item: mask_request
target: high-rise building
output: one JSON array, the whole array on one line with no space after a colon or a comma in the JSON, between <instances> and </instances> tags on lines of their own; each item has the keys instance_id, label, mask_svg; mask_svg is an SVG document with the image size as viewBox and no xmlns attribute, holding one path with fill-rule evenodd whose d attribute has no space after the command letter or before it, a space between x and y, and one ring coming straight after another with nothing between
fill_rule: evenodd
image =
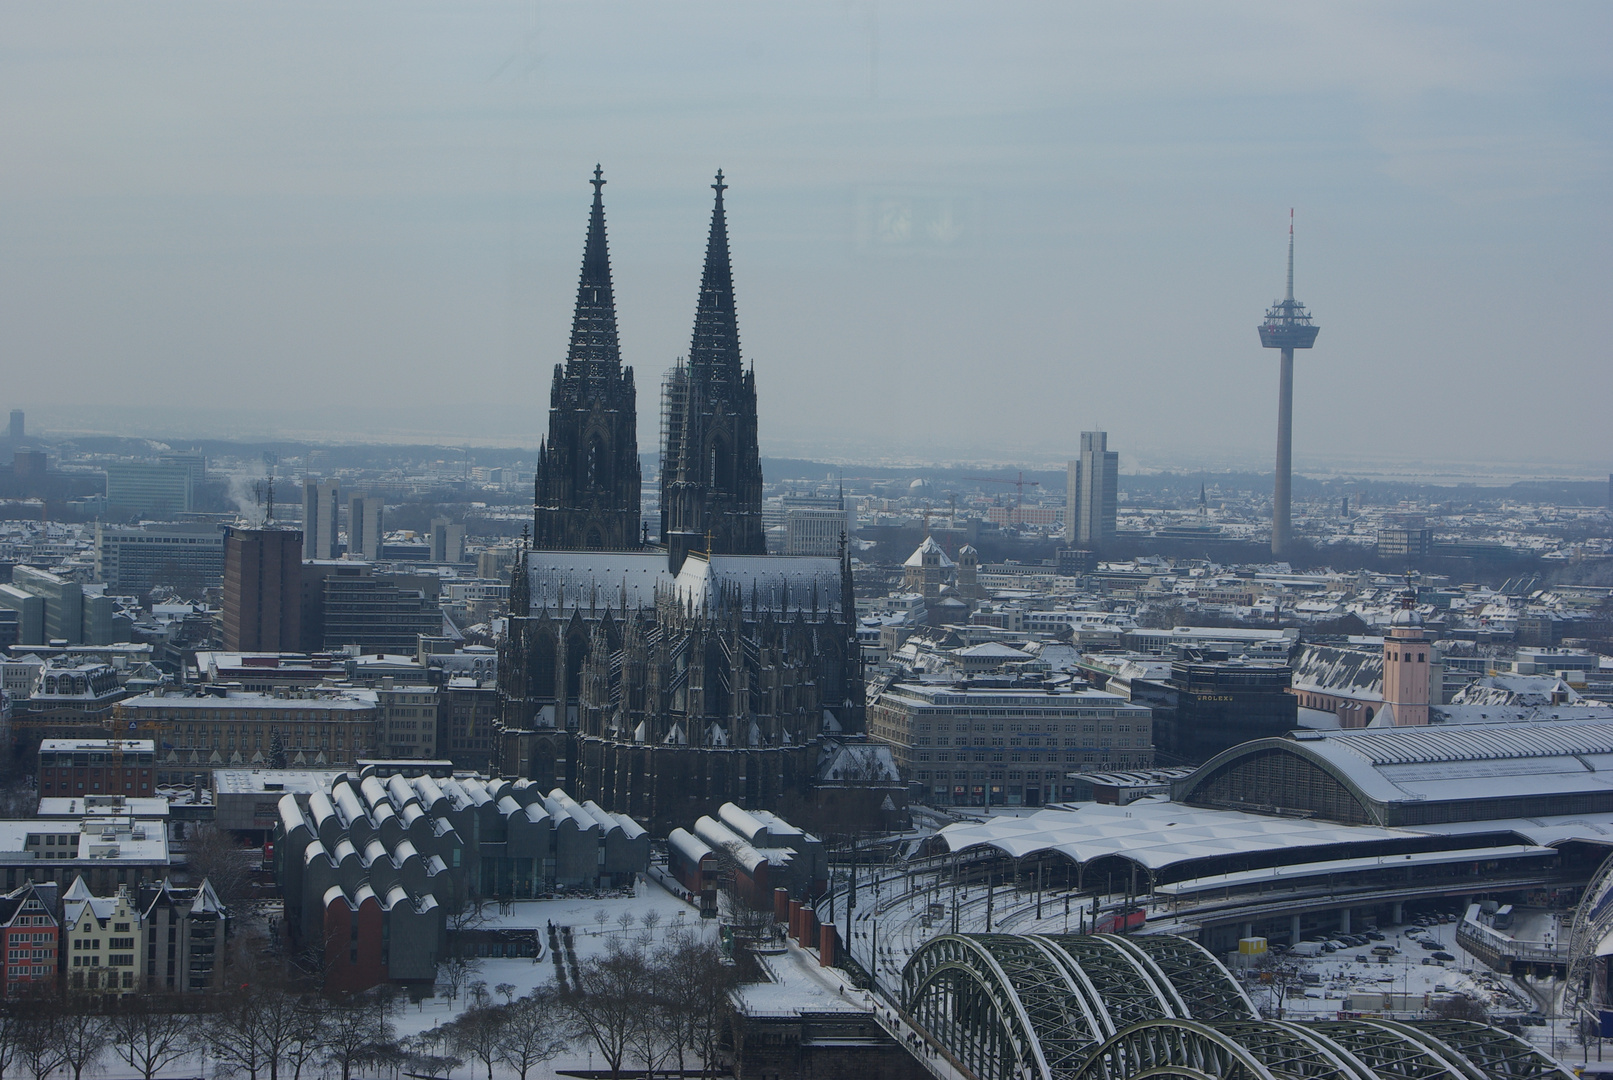
<instances>
[{"instance_id":1,"label":"high-rise building","mask_svg":"<svg viewBox=\"0 0 1613 1080\"><path fill-rule=\"evenodd\" d=\"M225 648L231 651L299 651L301 647L302 533L292 530L264 529L228 529L225 538L223 585L223 628Z\"/></svg>"},{"instance_id":2,"label":"high-rise building","mask_svg":"<svg viewBox=\"0 0 1613 1080\"><path fill-rule=\"evenodd\" d=\"M187 523L122 526L96 523L96 577L114 594L142 594L159 585L176 588L184 595L198 599L204 590L217 588L222 584L224 557L224 535L220 525Z\"/></svg>"},{"instance_id":3,"label":"high-rise building","mask_svg":"<svg viewBox=\"0 0 1613 1080\"><path fill-rule=\"evenodd\" d=\"M1291 209L1286 298L1268 309L1265 321L1259 328L1262 347L1281 349L1277 445L1274 485L1272 551L1276 558L1288 556L1291 543L1291 499L1293 350L1311 348L1319 331L1304 305L1295 300L1293 290L1293 226Z\"/></svg>"},{"instance_id":4,"label":"high-rise building","mask_svg":"<svg viewBox=\"0 0 1613 1080\"><path fill-rule=\"evenodd\" d=\"M785 513L786 539L783 554L805 556L837 556L850 533L847 512L843 509L803 508L789 508Z\"/></svg>"},{"instance_id":5,"label":"high-rise building","mask_svg":"<svg viewBox=\"0 0 1613 1080\"><path fill-rule=\"evenodd\" d=\"M766 553L762 513L762 476L757 438L757 402L754 370L744 371L741 357L723 198L725 186L720 169L712 186L716 193L689 357L666 375L662 396L662 542L667 546L671 570L676 573L691 550L713 554L758 555Z\"/></svg>"},{"instance_id":6,"label":"high-rise building","mask_svg":"<svg viewBox=\"0 0 1613 1080\"><path fill-rule=\"evenodd\" d=\"M303 484L303 559L336 559L339 555L338 524L339 491L337 481L321 482L316 477L305 477Z\"/></svg>"},{"instance_id":7,"label":"high-rise building","mask_svg":"<svg viewBox=\"0 0 1613 1080\"><path fill-rule=\"evenodd\" d=\"M1065 537L1071 543L1091 547L1112 540L1115 532L1117 512L1118 453L1107 449L1107 433L1100 431L1088 431L1080 434L1080 458L1069 463L1067 473L1067 507L1065 519Z\"/></svg>"},{"instance_id":8,"label":"high-rise building","mask_svg":"<svg viewBox=\"0 0 1613 1080\"><path fill-rule=\"evenodd\" d=\"M636 442L636 393L632 368L621 363L602 201L602 170L595 166L593 199L566 363L554 367L547 438L541 442L535 482L534 547L540 550L630 551L639 549L642 482Z\"/></svg>"},{"instance_id":9,"label":"high-rise building","mask_svg":"<svg viewBox=\"0 0 1613 1080\"><path fill-rule=\"evenodd\" d=\"M374 496L360 494L351 496L349 504L347 552L349 557L375 561L380 560L382 543L384 535L384 500Z\"/></svg>"},{"instance_id":10,"label":"high-rise building","mask_svg":"<svg viewBox=\"0 0 1613 1080\"><path fill-rule=\"evenodd\" d=\"M464 524L455 524L447 517L438 517L431 521L431 561L435 563L461 563L464 557Z\"/></svg>"},{"instance_id":11,"label":"high-rise building","mask_svg":"<svg viewBox=\"0 0 1613 1080\"><path fill-rule=\"evenodd\" d=\"M144 518L158 520L169 519L193 509L193 467L188 463L110 463L105 468L107 517L115 522Z\"/></svg>"},{"instance_id":12,"label":"high-rise building","mask_svg":"<svg viewBox=\"0 0 1613 1080\"><path fill-rule=\"evenodd\" d=\"M25 415L23 409L14 409L10 411L9 428L9 438L15 442L22 441L25 437Z\"/></svg>"}]
</instances>

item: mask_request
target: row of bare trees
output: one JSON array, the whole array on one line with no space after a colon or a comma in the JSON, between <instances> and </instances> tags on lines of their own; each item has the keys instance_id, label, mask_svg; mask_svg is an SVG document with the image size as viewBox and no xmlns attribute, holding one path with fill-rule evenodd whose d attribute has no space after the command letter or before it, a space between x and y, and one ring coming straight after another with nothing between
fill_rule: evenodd
<instances>
[{"instance_id":1,"label":"row of bare trees","mask_svg":"<svg viewBox=\"0 0 1613 1080\"><path fill-rule=\"evenodd\" d=\"M39 1080L60 1071L80 1080L86 1071L92 1072L111 1053L145 1078L197 1051L202 1044L197 1039L197 1018L180 1011L185 1003L161 996L135 997L116 1002L85 998L62 998L53 994L32 995L0 1005L0 1078L9 1070Z\"/></svg>"},{"instance_id":2,"label":"row of bare trees","mask_svg":"<svg viewBox=\"0 0 1613 1080\"><path fill-rule=\"evenodd\" d=\"M126 997L31 995L0 1004L0 1080L10 1071L37 1080L69 1072L74 1080L94 1071L108 1056L115 1056L146 1080L188 1058L203 1057L221 1074L268 1080L301 1080L304 1070L338 1072L348 1080L365 1065L409 1066L415 1063L395 1039L390 1019L395 1006L391 995L378 991L332 999L305 992L286 983L247 983L221 996L203 999L156 995L130 995Z\"/></svg>"},{"instance_id":3,"label":"row of bare trees","mask_svg":"<svg viewBox=\"0 0 1613 1080\"><path fill-rule=\"evenodd\" d=\"M247 961L235 973L245 981L207 998L133 994L122 998L48 993L0 1002L0 1080L20 1074L30 1080L66 1075L81 1080L113 1055L144 1079L194 1057L216 1075L255 1080L303 1080L305 1075L339 1075L342 1080L378 1072L444 1079L463 1066L491 1080L497 1067L523 1079L570 1046L593 1048L615 1076L625 1071L696 1070L714 1076L729 992L738 984L737 972L717 944L690 928L676 927L655 942L650 932L612 938L605 951L578 964L574 986L540 986L521 997L513 984L499 984L491 994L481 981L464 988L469 1004L454 1019L417 1036L399 1040L393 1021L399 1002L391 986L332 998Z\"/></svg>"},{"instance_id":4,"label":"row of bare trees","mask_svg":"<svg viewBox=\"0 0 1613 1080\"><path fill-rule=\"evenodd\" d=\"M718 1064L718 1051L730 992L738 983L737 971L714 942L681 927L668 931L659 945L651 945L646 937L613 939L604 953L584 961L578 973L578 985L561 999L571 1037L598 1050L605 1066L616 1076L630 1063L647 1073L669 1068L713 1072Z\"/></svg>"}]
</instances>

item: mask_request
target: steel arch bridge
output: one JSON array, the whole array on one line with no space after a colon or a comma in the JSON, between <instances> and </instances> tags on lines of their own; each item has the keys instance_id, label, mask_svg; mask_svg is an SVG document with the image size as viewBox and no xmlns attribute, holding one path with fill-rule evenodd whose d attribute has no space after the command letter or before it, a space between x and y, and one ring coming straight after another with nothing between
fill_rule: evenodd
<instances>
[{"instance_id":1,"label":"steel arch bridge","mask_svg":"<svg viewBox=\"0 0 1613 1080\"><path fill-rule=\"evenodd\" d=\"M914 954L903 973L902 1002L910 1018L979 1080L1140 1080L1175 1077L1184 1080L1564 1080L1570 1075L1524 1040L1488 1025L1455 1021L1409 1024L1380 1020L1296 1022L1264 1021L1236 979L1200 944L1173 935L939 935Z\"/></svg>"}]
</instances>

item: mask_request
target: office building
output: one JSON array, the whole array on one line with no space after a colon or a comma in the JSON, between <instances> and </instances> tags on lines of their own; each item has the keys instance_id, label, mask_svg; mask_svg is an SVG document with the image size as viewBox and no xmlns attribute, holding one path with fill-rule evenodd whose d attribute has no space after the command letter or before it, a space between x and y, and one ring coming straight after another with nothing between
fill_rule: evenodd
<instances>
[{"instance_id":1,"label":"office building","mask_svg":"<svg viewBox=\"0 0 1613 1080\"><path fill-rule=\"evenodd\" d=\"M374 496L360 494L351 496L349 504L347 553L350 558L378 561L382 556L382 543L384 536L384 500Z\"/></svg>"},{"instance_id":2,"label":"office building","mask_svg":"<svg viewBox=\"0 0 1613 1080\"><path fill-rule=\"evenodd\" d=\"M415 654L420 635L435 636L443 632L443 617L436 601L418 590L404 590L392 578L375 576L367 563L331 563L308 568L318 576L310 578L310 592L314 591L312 581L318 582L321 645L326 651L354 646L367 653Z\"/></svg>"},{"instance_id":3,"label":"office building","mask_svg":"<svg viewBox=\"0 0 1613 1080\"><path fill-rule=\"evenodd\" d=\"M516 547L512 544L499 544L481 550L477 556L477 577L481 579L508 581L510 572L516 558Z\"/></svg>"},{"instance_id":4,"label":"office building","mask_svg":"<svg viewBox=\"0 0 1613 1080\"><path fill-rule=\"evenodd\" d=\"M228 691L221 687L203 687L197 692L156 691L127 699L116 707L116 723L161 725L163 748L156 756L157 783L184 786L209 777L214 768L253 766L353 766L359 758L376 757L379 710L374 690L329 688L283 691L273 694Z\"/></svg>"},{"instance_id":5,"label":"office building","mask_svg":"<svg viewBox=\"0 0 1613 1080\"><path fill-rule=\"evenodd\" d=\"M140 595L157 586L169 586L185 596L200 597L205 591L222 586L224 567L224 529L220 525L183 523L124 526L97 523L95 534L96 575L110 593Z\"/></svg>"},{"instance_id":6,"label":"office building","mask_svg":"<svg viewBox=\"0 0 1613 1080\"><path fill-rule=\"evenodd\" d=\"M303 484L303 559L308 560L335 559L340 555L338 529L339 490L337 481L321 482L315 477L305 477Z\"/></svg>"},{"instance_id":7,"label":"office building","mask_svg":"<svg viewBox=\"0 0 1613 1080\"><path fill-rule=\"evenodd\" d=\"M850 535L848 514L843 509L791 508L785 511L786 542L783 554L798 556L838 556L842 545Z\"/></svg>"},{"instance_id":8,"label":"office building","mask_svg":"<svg viewBox=\"0 0 1613 1080\"><path fill-rule=\"evenodd\" d=\"M86 595L83 586L44 570L28 566L16 566L13 571L11 584L0 586L0 608L17 612L18 644L35 645L58 641L71 645L109 645L119 638L116 603L108 596Z\"/></svg>"},{"instance_id":9,"label":"office building","mask_svg":"<svg viewBox=\"0 0 1613 1080\"><path fill-rule=\"evenodd\" d=\"M486 772L492 770L499 751L499 732L496 726L500 716L500 701L496 681L460 676L450 678L441 693L441 718L442 729L437 756L453 761L456 767Z\"/></svg>"},{"instance_id":10,"label":"office building","mask_svg":"<svg viewBox=\"0 0 1613 1080\"><path fill-rule=\"evenodd\" d=\"M14 442L21 442L25 437L25 414L23 409L14 409L10 411L9 426L9 439Z\"/></svg>"},{"instance_id":11,"label":"office building","mask_svg":"<svg viewBox=\"0 0 1613 1080\"><path fill-rule=\"evenodd\" d=\"M81 875L94 893L113 894L118 886L161 881L170 873L170 852L167 833L161 821L142 819L122 809L109 811L86 805L78 817L0 820L0 868L4 873L7 890L26 884L54 883L63 889Z\"/></svg>"},{"instance_id":12,"label":"office building","mask_svg":"<svg viewBox=\"0 0 1613 1080\"><path fill-rule=\"evenodd\" d=\"M170 519L193 510L193 467L187 463L118 463L105 465L107 518L119 522L144 519L161 520Z\"/></svg>"},{"instance_id":13,"label":"office building","mask_svg":"<svg viewBox=\"0 0 1613 1080\"><path fill-rule=\"evenodd\" d=\"M302 643L302 570L301 553L303 534L292 530L230 528L225 533L222 608L224 644L228 651L297 651Z\"/></svg>"},{"instance_id":14,"label":"office building","mask_svg":"<svg viewBox=\"0 0 1613 1080\"><path fill-rule=\"evenodd\" d=\"M464 558L464 525L456 524L446 517L432 519L431 526L431 561L435 563L461 563Z\"/></svg>"},{"instance_id":15,"label":"office building","mask_svg":"<svg viewBox=\"0 0 1613 1080\"><path fill-rule=\"evenodd\" d=\"M1298 726L1298 699L1290 693L1291 671L1287 664L1244 660L1187 659L1172 662L1168 688L1175 705L1157 710L1156 741L1161 749L1182 760L1200 763L1231 747L1250 740L1284 735Z\"/></svg>"},{"instance_id":16,"label":"office building","mask_svg":"<svg viewBox=\"0 0 1613 1080\"><path fill-rule=\"evenodd\" d=\"M396 685L393 679L387 678L375 689L379 711L379 733L380 753L391 760L438 759L439 689L429 685ZM491 718L486 726L491 733ZM492 719L497 717L496 707Z\"/></svg>"},{"instance_id":17,"label":"office building","mask_svg":"<svg viewBox=\"0 0 1613 1080\"><path fill-rule=\"evenodd\" d=\"M1425 526L1395 525L1385 525L1379 530L1376 546L1378 557L1418 559L1429 555L1432 544L1432 529Z\"/></svg>"},{"instance_id":18,"label":"office building","mask_svg":"<svg viewBox=\"0 0 1613 1080\"><path fill-rule=\"evenodd\" d=\"M199 451L194 450L182 452L170 452L159 455L158 460L159 464L182 466L190 472L193 491L206 480L206 455Z\"/></svg>"},{"instance_id":19,"label":"office building","mask_svg":"<svg viewBox=\"0 0 1613 1080\"><path fill-rule=\"evenodd\" d=\"M889 745L902 775L922 787L924 799L934 805L1037 805L1073 796L1074 788L1066 788L1065 773L1151 767L1154 762L1150 709L1080 683L1000 678L979 678L952 684L896 682L868 706L868 735Z\"/></svg>"},{"instance_id":20,"label":"office building","mask_svg":"<svg viewBox=\"0 0 1613 1080\"><path fill-rule=\"evenodd\" d=\"M1098 546L1113 539L1116 525L1118 482L1118 453L1107 449L1107 433L1101 431L1081 432L1079 458L1069 463L1067 473L1067 505L1065 517L1065 537L1068 542L1088 548Z\"/></svg>"}]
</instances>

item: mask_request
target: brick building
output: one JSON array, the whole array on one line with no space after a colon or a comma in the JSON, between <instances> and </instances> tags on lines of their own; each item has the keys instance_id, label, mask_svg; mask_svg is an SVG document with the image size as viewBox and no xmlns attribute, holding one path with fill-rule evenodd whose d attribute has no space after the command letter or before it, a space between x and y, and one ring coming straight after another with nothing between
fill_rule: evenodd
<instances>
[{"instance_id":1,"label":"brick building","mask_svg":"<svg viewBox=\"0 0 1613 1080\"><path fill-rule=\"evenodd\" d=\"M48 739L41 742L38 771L39 791L42 797L66 796L77 797L112 794L134 797L150 797L154 792L154 741L147 739Z\"/></svg>"}]
</instances>

